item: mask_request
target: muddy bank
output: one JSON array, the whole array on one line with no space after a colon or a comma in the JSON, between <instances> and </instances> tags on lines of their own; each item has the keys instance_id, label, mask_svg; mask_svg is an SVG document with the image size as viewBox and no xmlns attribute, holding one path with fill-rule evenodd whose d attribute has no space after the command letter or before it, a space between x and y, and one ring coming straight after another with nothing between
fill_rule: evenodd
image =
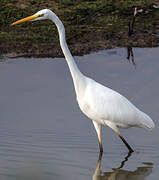
<instances>
[{"instance_id":1,"label":"muddy bank","mask_svg":"<svg viewBox=\"0 0 159 180\"><path fill-rule=\"evenodd\" d=\"M0 23L1 27L0 36L0 52L1 56L14 57L18 57L22 56L29 57L59 57L63 56L59 43L56 27L49 21L30 22L15 26L10 28L10 24L16 20L30 15L43 8L49 8L55 12L58 15L65 25L67 42L73 55L81 55L104 49L127 46L140 47L152 47L159 46L159 9L157 8L158 2L150 0L146 1L137 0L133 1L114 1L110 0L106 1L102 0L94 1L96 0L82 1L81 0L75 1L57 1L47 1L47 3L43 0L33 1L35 0L28 0L24 2L20 0L15 0L9 1L5 0L0 3L1 17ZM133 13L133 7L135 6L144 10L143 13L137 14L134 26L134 34L130 37L128 37L128 22L132 21Z\"/></svg>"}]
</instances>

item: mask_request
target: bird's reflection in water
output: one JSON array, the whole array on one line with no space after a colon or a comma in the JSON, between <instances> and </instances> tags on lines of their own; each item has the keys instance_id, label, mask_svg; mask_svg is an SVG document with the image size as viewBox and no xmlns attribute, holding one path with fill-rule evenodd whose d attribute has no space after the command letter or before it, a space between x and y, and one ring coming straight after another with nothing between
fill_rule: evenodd
<instances>
[{"instance_id":1,"label":"bird's reflection in water","mask_svg":"<svg viewBox=\"0 0 159 180\"><path fill-rule=\"evenodd\" d=\"M126 162L131 155L131 153L128 153L128 154L122 162L121 162L119 167L118 168L114 168L113 167L112 172L102 172L101 169L101 165L102 155L100 152L99 157L96 169L93 175L93 176L92 180L135 180L146 180L146 177L150 175L152 171L153 165L152 163L148 163L144 165L146 166L141 167L137 167L137 169L133 171L124 170L122 169L124 166Z\"/></svg>"},{"instance_id":2,"label":"bird's reflection in water","mask_svg":"<svg viewBox=\"0 0 159 180\"><path fill-rule=\"evenodd\" d=\"M130 63L131 61L133 65L136 70L136 64L134 58L133 50L131 46L128 46L127 49L127 59L128 59Z\"/></svg>"}]
</instances>

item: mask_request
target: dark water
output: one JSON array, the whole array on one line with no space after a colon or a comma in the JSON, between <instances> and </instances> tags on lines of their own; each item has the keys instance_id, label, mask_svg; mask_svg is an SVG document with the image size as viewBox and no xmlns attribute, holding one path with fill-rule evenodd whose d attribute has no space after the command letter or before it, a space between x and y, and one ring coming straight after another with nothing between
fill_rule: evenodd
<instances>
[{"instance_id":1,"label":"dark water","mask_svg":"<svg viewBox=\"0 0 159 180\"><path fill-rule=\"evenodd\" d=\"M100 82L124 95L143 111L150 115L156 124L156 128L152 131L134 128L122 131L123 134L136 151L128 158L127 149L113 131L105 126L102 130L104 150L102 160L98 162L98 148L97 137L92 122L81 113L76 102L75 94L70 74L68 68L64 59L33 59L20 58L18 59L6 60L0 63L0 164L0 180L28 179L65 180L116 180L154 180L158 179L159 171L159 97L159 48L147 48L143 49L135 48L133 50L135 63L127 60L127 51L124 47L120 49L115 49L75 58L82 72Z\"/></svg>"}]
</instances>

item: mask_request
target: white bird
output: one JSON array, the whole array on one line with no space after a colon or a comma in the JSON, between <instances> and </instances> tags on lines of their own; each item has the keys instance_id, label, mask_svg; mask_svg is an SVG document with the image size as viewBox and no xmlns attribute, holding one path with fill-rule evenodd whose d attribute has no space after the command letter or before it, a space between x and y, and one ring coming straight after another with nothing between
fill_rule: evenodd
<instances>
[{"instance_id":1,"label":"white bird","mask_svg":"<svg viewBox=\"0 0 159 180\"><path fill-rule=\"evenodd\" d=\"M109 88L102 85L90 78L81 73L77 66L71 53L67 45L65 37L65 29L63 24L60 20L55 13L48 9L44 9L39 11L35 14L26 18L22 19L11 24L11 25L15 25L27 21L43 20L48 19L54 22L57 27L59 35L60 44L71 73L75 89L78 104L81 110L87 117L91 119L93 123L96 130L99 142L100 152L103 152L103 149L101 137L101 125L107 126L114 130L119 136L130 152L133 152L133 150L130 145L129 145L121 134L118 128L122 128L137 127L151 129L155 127L155 126L151 118L146 114L138 109L128 100L123 96L117 92Z\"/></svg>"}]
</instances>

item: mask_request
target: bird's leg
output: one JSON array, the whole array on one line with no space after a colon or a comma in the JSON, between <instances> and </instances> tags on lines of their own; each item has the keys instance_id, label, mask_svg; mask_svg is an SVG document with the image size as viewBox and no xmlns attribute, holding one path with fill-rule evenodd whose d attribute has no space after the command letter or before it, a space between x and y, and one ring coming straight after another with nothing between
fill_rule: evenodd
<instances>
[{"instance_id":1,"label":"bird's leg","mask_svg":"<svg viewBox=\"0 0 159 180\"><path fill-rule=\"evenodd\" d=\"M106 125L115 131L121 139L128 149L130 153L131 151L131 153L134 152L134 151L124 138L121 134L116 125L113 123L109 121L108 122L107 120Z\"/></svg>"},{"instance_id":2,"label":"bird's leg","mask_svg":"<svg viewBox=\"0 0 159 180\"><path fill-rule=\"evenodd\" d=\"M121 134L119 130L117 133L120 138L126 146L128 149L130 153L134 152L134 151L124 138Z\"/></svg>"},{"instance_id":3,"label":"bird's leg","mask_svg":"<svg viewBox=\"0 0 159 180\"><path fill-rule=\"evenodd\" d=\"M95 121L93 121L93 123L97 133L99 143L100 153L103 153L103 147L101 137L101 124L100 124Z\"/></svg>"},{"instance_id":4,"label":"bird's leg","mask_svg":"<svg viewBox=\"0 0 159 180\"><path fill-rule=\"evenodd\" d=\"M98 138L99 142L100 153L103 153L103 147L101 138L101 134L98 134Z\"/></svg>"},{"instance_id":5,"label":"bird's leg","mask_svg":"<svg viewBox=\"0 0 159 180\"><path fill-rule=\"evenodd\" d=\"M97 164L96 171L99 170L100 170L102 157L103 153L101 153L100 151L98 160Z\"/></svg>"}]
</instances>

